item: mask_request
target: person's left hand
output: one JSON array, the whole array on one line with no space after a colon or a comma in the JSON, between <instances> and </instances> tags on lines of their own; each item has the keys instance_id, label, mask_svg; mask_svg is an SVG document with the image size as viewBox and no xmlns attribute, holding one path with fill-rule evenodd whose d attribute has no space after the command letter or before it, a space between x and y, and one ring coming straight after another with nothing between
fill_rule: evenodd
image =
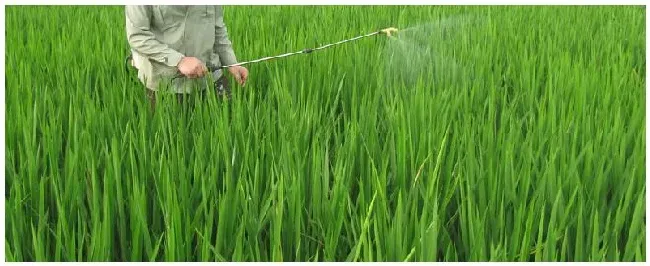
<instances>
[{"instance_id":1,"label":"person's left hand","mask_svg":"<svg viewBox=\"0 0 650 266\"><path fill-rule=\"evenodd\" d=\"M231 66L233 67L229 67L229 71L234 77L241 86L244 86L247 80L248 75L248 71L245 67L239 66Z\"/></svg>"}]
</instances>

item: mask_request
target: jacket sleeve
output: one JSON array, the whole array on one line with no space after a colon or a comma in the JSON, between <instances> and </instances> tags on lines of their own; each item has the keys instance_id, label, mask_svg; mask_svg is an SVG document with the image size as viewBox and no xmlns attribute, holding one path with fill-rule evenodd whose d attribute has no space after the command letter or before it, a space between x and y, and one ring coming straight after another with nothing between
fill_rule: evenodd
<instances>
[{"instance_id":1,"label":"jacket sleeve","mask_svg":"<svg viewBox=\"0 0 650 266\"><path fill-rule=\"evenodd\" d=\"M216 11L215 32L215 42L213 48L213 53L217 54L219 57L221 65L227 65L236 64L237 60L233 49L232 44L228 37L228 31L223 19L223 12L221 6L215 6Z\"/></svg>"},{"instance_id":2,"label":"jacket sleeve","mask_svg":"<svg viewBox=\"0 0 650 266\"><path fill-rule=\"evenodd\" d=\"M152 7L143 5L141 6L126 6L125 10L126 22L126 31L128 43L132 49L152 60L165 64L168 66L173 67L177 66L184 55L173 49L172 49L167 45L156 39L154 34L150 31L152 14Z\"/></svg>"}]
</instances>

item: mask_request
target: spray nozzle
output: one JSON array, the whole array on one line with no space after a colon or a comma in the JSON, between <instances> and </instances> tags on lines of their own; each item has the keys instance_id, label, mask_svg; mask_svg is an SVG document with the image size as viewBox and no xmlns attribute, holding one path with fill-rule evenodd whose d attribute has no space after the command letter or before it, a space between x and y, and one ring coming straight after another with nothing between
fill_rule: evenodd
<instances>
[{"instance_id":1,"label":"spray nozzle","mask_svg":"<svg viewBox=\"0 0 650 266\"><path fill-rule=\"evenodd\" d=\"M380 33L386 34L389 37L393 36L392 35L392 33L396 33L398 30L399 29L392 27L388 27L390 28L387 28L380 30Z\"/></svg>"}]
</instances>

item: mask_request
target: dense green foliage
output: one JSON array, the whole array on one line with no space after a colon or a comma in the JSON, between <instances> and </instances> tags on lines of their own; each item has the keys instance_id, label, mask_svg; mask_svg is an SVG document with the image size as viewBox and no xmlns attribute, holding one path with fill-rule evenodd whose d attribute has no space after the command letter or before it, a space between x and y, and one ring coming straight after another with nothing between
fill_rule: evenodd
<instances>
[{"instance_id":1,"label":"dense green foliage","mask_svg":"<svg viewBox=\"0 0 650 266\"><path fill-rule=\"evenodd\" d=\"M162 97L155 113L149 112L143 88L123 66L127 51L123 7L6 7L6 107L5 254L8 261L542 261L646 261L645 106L645 8L633 7L410 7L387 6L265 7L225 7L225 17L238 58L243 61L313 47L393 26L403 29L396 38L375 36L317 52L248 66L251 76L246 87L235 86L230 104L210 99L192 109L183 109L170 98Z\"/></svg>"}]
</instances>

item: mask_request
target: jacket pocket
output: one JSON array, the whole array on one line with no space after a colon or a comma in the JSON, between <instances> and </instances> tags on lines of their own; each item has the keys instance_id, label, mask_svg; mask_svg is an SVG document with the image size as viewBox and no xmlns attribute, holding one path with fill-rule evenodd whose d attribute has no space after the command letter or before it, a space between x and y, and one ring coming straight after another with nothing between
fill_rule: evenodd
<instances>
[{"instance_id":1,"label":"jacket pocket","mask_svg":"<svg viewBox=\"0 0 650 266\"><path fill-rule=\"evenodd\" d=\"M206 20L211 21L209 20L214 20L216 14L216 10L215 6L205 6L204 10L203 15L202 17Z\"/></svg>"},{"instance_id":2,"label":"jacket pocket","mask_svg":"<svg viewBox=\"0 0 650 266\"><path fill-rule=\"evenodd\" d=\"M170 29L178 27L182 25L182 20L184 19L185 15L178 9L183 7L160 5L158 6L154 6L154 15L158 12L160 19L159 18L160 28L163 32Z\"/></svg>"}]
</instances>

